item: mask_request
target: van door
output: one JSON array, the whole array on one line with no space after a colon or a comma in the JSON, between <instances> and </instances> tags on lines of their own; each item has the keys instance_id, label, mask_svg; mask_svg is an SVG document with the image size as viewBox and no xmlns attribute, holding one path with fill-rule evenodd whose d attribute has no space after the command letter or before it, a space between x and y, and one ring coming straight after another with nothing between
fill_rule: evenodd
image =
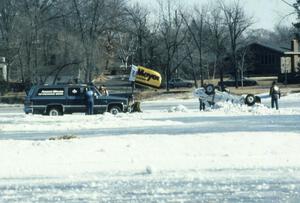
<instances>
[{"instance_id":1,"label":"van door","mask_svg":"<svg viewBox=\"0 0 300 203\"><path fill-rule=\"evenodd\" d=\"M69 113L84 112L86 112L87 108L86 107L86 102L85 95L86 91L85 87L73 86L75 87L68 87L67 103L66 108L65 106L65 111Z\"/></svg>"},{"instance_id":2,"label":"van door","mask_svg":"<svg viewBox=\"0 0 300 203\"><path fill-rule=\"evenodd\" d=\"M94 93L94 112L95 114L99 113L103 113L107 111L107 96L102 96L98 90L93 86L92 88L91 86L91 88Z\"/></svg>"}]
</instances>

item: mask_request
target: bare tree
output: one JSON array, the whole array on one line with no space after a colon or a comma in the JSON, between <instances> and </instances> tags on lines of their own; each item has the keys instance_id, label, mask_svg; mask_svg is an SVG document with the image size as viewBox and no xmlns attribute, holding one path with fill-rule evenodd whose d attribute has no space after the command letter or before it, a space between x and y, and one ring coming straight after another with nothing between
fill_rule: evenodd
<instances>
[{"instance_id":1,"label":"bare tree","mask_svg":"<svg viewBox=\"0 0 300 203\"><path fill-rule=\"evenodd\" d=\"M181 14L183 19L195 44L197 48L199 56L199 64L200 76L201 86L205 85L204 84L203 57L204 48L205 34L204 32L205 28L204 29L205 23L205 16L207 16L207 10L203 7L201 10L196 7L195 6L194 11L195 16L192 16L190 22L188 20L182 12ZM196 87L198 86L197 84Z\"/></svg>"},{"instance_id":2,"label":"bare tree","mask_svg":"<svg viewBox=\"0 0 300 203\"><path fill-rule=\"evenodd\" d=\"M238 72L237 55L237 51L240 45L242 40L241 40L244 33L253 23L251 18L247 16L246 16L245 12L243 8L240 4L239 0L232 3L234 4L228 5L224 4L221 0L219 3L223 12L225 19L225 25L227 26L230 42L230 54L232 67L234 72L235 80L235 87L238 88Z\"/></svg>"},{"instance_id":3,"label":"bare tree","mask_svg":"<svg viewBox=\"0 0 300 203\"><path fill-rule=\"evenodd\" d=\"M25 67L24 71L25 75L21 77L27 80L32 81L34 78L37 82L40 75L49 67L46 66L45 60L47 60L50 46L49 45L57 39L51 38L54 31L50 28L56 28L53 26L57 20L66 14L60 10L61 5L61 1L50 0L44 1L40 0L34 1L22 0L18 2L18 25L21 30L18 37L20 40L19 49L20 47L19 57L20 65ZM23 70L23 67L20 68Z\"/></svg>"},{"instance_id":4,"label":"bare tree","mask_svg":"<svg viewBox=\"0 0 300 203\"><path fill-rule=\"evenodd\" d=\"M221 88L222 90L224 89L223 82L224 72L224 68L222 64L222 60L226 52L226 42L228 38L227 31L226 33L226 28L224 25L221 11L219 8L215 8L211 10L211 11L207 22L209 34L209 46L208 44L209 49L213 55L214 60L213 71L213 78L215 77L216 69L218 69L220 77Z\"/></svg>"},{"instance_id":5,"label":"bare tree","mask_svg":"<svg viewBox=\"0 0 300 203\"><path fill-rule=\"evenodd\" d=\"M99 59L97 50L99 50L97 47L101 46L101 44L105 47L108 52L108 55L111 55L111 51L115 49L114 44L112 42L115 37L114 31L118 28L122 14L124 4L123 0L108 1L102 0L91 0L87 1L77 0L73 0L73 7L75 11L75 15L74 16L78 25L77 27L77 31L80 36L81 42L84 48L84 55L86 66L86 72L85 81L91 81L93 73L96 68L96 64L102 59ZM106 60L107 67L110 60Z\"/></svg>"},{"instance_id":6,"label":"bare tree","mask_svg":"<svg viewBox=\"0 0 300 203\"><path fill-rule=\"evenodd\" d=\"M187 32L183 25L183 20L179 13L179 9L171 9L171 5L172 5L170 0L168 0L166 7L160 2L161 21L160 28L161 37L162 37L164 45L163 48L164 52L166 55L163 64L165 72L166 80L166 90L169 91L169 81L171 78L172 73L176 71L183 62L188 56L187 54L182 55L182 53L179 54L179 51L184 42L186 38L186 34Z\"/></svg>"},{"instance_id":7,"label":"bare tree","mask_svg":"<svg viewBox=\"0 0 300 203\"><path fill-rule=\"evenodd\" d=\"M14 0L2 0L0 6L0 31L1 35L0 35L2 43L1 45L2 49L2 54L4 54L6 58L7 66L8 69L6 78L9 80L10 70L11 65L14 61L16 57L18 51L17 46L16 46L18 42L17 42L15 37L15 33L17 29L16 22L18 9L17 11L17 2Z\"/></svg>"},{"instance_id":8,"label":"bare tree","mask_svg":"<svg viewBox=\"0 0 300 203\"><path fill-rule=\"evenodd\" d=\"M119 33L118 44L118 55L122 62L125 66L126 71L128 67L128 62L129 58L133 56L136 53L137 49L137 42L138 40L132 35L128 33Z\"/></svg>"},{"instance_id":9,"label":"bare tree","mask_svg":"<svg viewBox=\"0 0 300 203\"><path fill-rule=\"evenodd\" d=\"M186 52L188 55L187 60L189 67L189 71L192 72L193 80L194 80L194 84L197 89L198 85L197 80L197 75L195 58L197 48L194 45L194 41L192 40L188 40L186 44L185 43L185 48Z\"/></svg>"},{"instance_id":10,"label":"bare tree","mask_svg":"<svg viewBox=\"0 0 300 203\"><path fill-rule=\"evenodd\" d=\"M149 11L142 7L137 2L132 8L130 7L127 8L127 13L129 16L128 22L128 27L127 32L129 32L136 37L137 41L137 60L136 62L141 65L145 65L145 54L143 53L144 49L144 41L146 40L148 33L147 23L149 16Z\"/></svg>"}]
</instances>

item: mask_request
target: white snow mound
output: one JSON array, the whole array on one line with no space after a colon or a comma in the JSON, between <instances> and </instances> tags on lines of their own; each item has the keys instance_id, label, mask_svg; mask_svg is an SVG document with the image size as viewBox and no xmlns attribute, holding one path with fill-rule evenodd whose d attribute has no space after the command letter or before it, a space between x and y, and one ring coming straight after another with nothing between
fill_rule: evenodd
<instances>
[{"instance_id":1,"label":"white snow mound","mask_svg":"<svg viewBox=\"0 0 300 203\"><path fill-rule=\"evenodd\" d=\"M168 110L168 112L188 112L188 108L183 105L177 105L179 106L170 107Z\"/></svg>"}]
</instances>

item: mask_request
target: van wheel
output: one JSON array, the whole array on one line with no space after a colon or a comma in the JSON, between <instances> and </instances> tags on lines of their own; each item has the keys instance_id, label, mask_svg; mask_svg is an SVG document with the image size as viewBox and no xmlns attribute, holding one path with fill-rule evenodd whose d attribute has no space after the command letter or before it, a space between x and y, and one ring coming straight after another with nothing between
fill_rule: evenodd
<instances>
[{"instance_id":1,"label":"van wheel","mask_svg":"<svg viewBox=\"0 0 300 203\"><path fill-rule=\"evenodd\" d=\"M121 109L117 106L114 106L110 107L109 111L111 114L115 115L121 112Z\"/></svg>"},{"instance_id":2,"label":"van wheel","mask_svg":"<svg viewBox=\"0 0 300 203\"><path fill-rule=\"evenodd\" d=\"M61 111L59 109L55 108L51 108L48 113L49 116L57 116L62 115Z\"/></svg>"},{"instance_id":3,"label":"van wheel","mask_svg":"<svg viewBox=\"0 0 300 203\"><path fill-rule=\"evenodd\" d=\"M255 96L252 94L248 94L245 99L245 104L247 104L249 106L253 106L255 104L256 100Z\"/></svg>"}]
</instances>

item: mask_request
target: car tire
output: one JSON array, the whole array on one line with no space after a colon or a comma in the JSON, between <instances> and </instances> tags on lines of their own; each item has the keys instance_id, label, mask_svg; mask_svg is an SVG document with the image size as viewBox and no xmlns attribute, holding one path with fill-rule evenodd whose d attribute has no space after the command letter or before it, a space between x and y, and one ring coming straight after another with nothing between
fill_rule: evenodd
<instances>
[{"instance_id":1,"label":"car tire","mask_svg":"<svg viewBox=\"0 0 300 203\"><path fill-rule=\"evenodd\" d=\"M116 115L121 112L121 111L120 107L116 106L113 106L109 108L109 112L114 115Z\"/></svg>"},{"instance_id":2,"label":"car tire","mask_svg":"<svg viewBox=\"0 0 300 203\"><path fill-rule=\"evenodd\" d=\"M192 84L188 84L187 87L190 88L193 86Z\"/></svg>"},{"instance_id":3,"label":"car tire","mask_svg":"<svg viewBox=\"0 0 300 203\"><path fill-rule=\"evenodd\" d=\"M248 94L245 99L245 104L249 105L247 106L252 106L256 103L256 99L254 95L252 94Z\"/></svg>"},{"instance_id":4,"label":"car tire","mask_svg":"<svg viewBox=\"0 0 300 203\"><path fill-rule=\"evenodd\" d=\"M62 112L57 108L52 108L48 111L48 115L51 116L57 116L62 115Z\"/></svg>"},{"instance_id":5,"label":"car tire","mask_svg":"<svg viewBox=\"0 0 300 203\"><path fill-rule=\"evenodd\" d=\"M215 88L213 84L209 84L205 86L205 92L207 95L211 95L215 93Z\"/></svg>"}]
</instances>

